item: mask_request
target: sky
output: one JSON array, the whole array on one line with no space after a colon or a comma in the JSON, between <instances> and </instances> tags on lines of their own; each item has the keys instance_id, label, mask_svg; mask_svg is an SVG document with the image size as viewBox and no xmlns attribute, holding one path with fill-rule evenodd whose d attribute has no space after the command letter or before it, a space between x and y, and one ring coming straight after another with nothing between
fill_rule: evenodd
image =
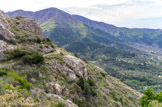
<instances>
[{"instance_id":1,"label":"sky","mask_svg":"<svg viewBox=\"0 0 162 107\"><path fill-rule=\"evenodd\" d=\"M2 10L6 12L8 11L12 11L20 9L25 10L32 11L36 11L47 8L52 7L58 8L71 14L76 14L81 15L94 20L99 21L106 22L106 23L115 25L119 27L140 28L147 28L162 29L162 0L0 0L0 10Z\"/></svg>"}]
</instances>

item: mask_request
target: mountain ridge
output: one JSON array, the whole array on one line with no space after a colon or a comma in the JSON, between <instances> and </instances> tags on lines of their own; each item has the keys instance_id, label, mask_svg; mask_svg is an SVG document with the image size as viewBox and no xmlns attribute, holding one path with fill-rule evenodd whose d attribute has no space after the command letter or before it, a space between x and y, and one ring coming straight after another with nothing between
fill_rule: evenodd
<instances>
[{"instance_id":1,"label":"mountain ridge","mask_svg":"<svg viewBox=\"0 0 162 107\"><path fill-rule=\"evenodd\" d=\"M36 21L20 16L15 17L7 19L11 22L8 23L9 27L11 27L10 31L15 35L15 39L11 42L6 40L0 39L0 56L4 55L3 59L0 58L0 76L0 101L4 102L5 106L9 104L20 105L20 103L29 106L52 106L57 107L62 106L71 107L104 106L108 106L112 107L116 106L123 107L121 106L130 107L139 107L139 98L143 95L124 84L119 80L106 74L102 69L91 64L77 57L72 53L67 52L63 49L59 48L50 41L49 39L42 36L41 28L37 25ZM4 38L8 34L3 34ZM1 23L3 26L3 22L0 21L0 25ZM2 14L5 16L4 14L0 12L0 16ZM0 33L4 31L3 28ZM0 17L1 20L4 17Z\"/></svg>"},{"instance_id":2,"label":"mountain ridge","mask_svg":"<svg viewBox=\"0 0 162 107\"><path fill-rule=\"evenodd\" d=\"M100 23L86 19L87 20L92 23L92 22L99 25L95 27L93 25L89 26L86 22L78 20L71 15L67 13L63 16L64 12L58 13L60 12L54 12L55 8L50 9L46 12L40 14L45 16L51 16L54 18L49 17L49 19L40 25L43 29L43 35L51 40L55 43L60 47L64 47L68 51L75 53L80 57L87 60L91 63L99 66L103 68L109 74L113 76L118 78L128 85L137 90L143 92L145 89L145 87L155 88L156 92L161 90L161 78L158 77L161 75L162 68L161 67L162 58L158 51L149 50L151 49L146 46L152 46L156 50L156 48L159 50L158 46L161 46L161 34L155 30L151 32L147 32L148 29L141 29L145 31L139 31L139 29L132 29L130 30L126 28L118 28L114 26L110 30L105 28L111 26L103 23L100 25ZM136 48L142 45L143 44L142 49ZM110 32L108 34L104 29L104 28ZM47 12L51 10L50 14ZM63 17L68 16L69 17ZM101 25L104 24L104 26Z\"/></svg>"}]
</instances>

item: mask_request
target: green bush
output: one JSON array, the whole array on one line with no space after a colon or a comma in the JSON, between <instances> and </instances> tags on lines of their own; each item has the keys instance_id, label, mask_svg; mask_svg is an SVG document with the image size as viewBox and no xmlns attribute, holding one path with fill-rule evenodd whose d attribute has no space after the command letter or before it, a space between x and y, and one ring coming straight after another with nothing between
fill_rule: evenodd
<instances>
[{"instance_id":1,"label":"green bush","mask_svg":"<svg viewBox=\"0 0 162 107\"><path fill-rule=\"evenodd\" d=\"M84 106L86 103L86 101L75 95L73 99L73 102L80 107L84 107Z\"/></svg>"},{"instance_id":2,"label":"green bush","mask_svg":"<svg viewBox=\"0 0 162 107\"><path fill-rule=\"evenodd\" d=\"M37 43L41 43L41 41L40 37L37 37L36 41Z\"/></svg>"},{"instance_id":3,"label":"green bush","mask_svg":"<svg viewBox=\"0 0 162 107\"><path fill-rule=\"evenodd\" d=\"M8 90L13 90L15 89L10 86L12 85L7 84L9 85L6 85L5 89Z\"/></svg>"},{"instance_id":4,"label":"green bush","mask_svg":"<svg viewBox=\"0 0 162 107\"><path fill-rule=\"evenodd\" d=\"M85 82L83 78L80 78L77 82L77 84L82 88L80 89L84 90L84 86Z\"/></svg>"},{"instance_id":5,"label":"green bush","mask_svg":"<svg viewBox=\"0 0 162 107\"><path fill-rule=\"evenodd\" d=\"M23 57L23 61L24 63L33 64L37 64L44 61L44 59L43 55L37 52L34 52L36 53L32 53L31 55L26 55Z\"/></svg>"},{"instance_id":6,"label":"green bush","mask_svg":"<svg viewBox=\"0 0 162 107\"><path fill-rule=\"evenodd\" d=\"M11 78L12 78L16 81L18 81L21 87L21 88L30 89L31 87L31 83L30 83L25 79L14 72L8 72L8 76Z\"/></svg>"},{"instance_id":7,"label":"green bush","mask_svg":"<svg viewBox=\"0 0 162 107\"><path fill-rule=\"evenodd\" d=\"M94 80L89 78L88 81L89 85L92 86L96 86L96 84Z\"/></svg>"},{"instance_id":8,"label":"green bush","mask_svg":"<svg viewBox=\"0 0 162 107\"><path fill-rule=\"evenodd\" d=\"M11 58L18 58L22 57L27 54L29 54L29 52L28 51L17 48L17 49L12 50L8 51L7 50L7 54L9 54L8 58L10 59Z\"/></svg>"},{"instance_id":9,"label":"green bush","mask_svg":"<svg viewBox=\"0 0 162 107\"><path fill-rule=\"evenodd\" d=\"M119 99L117 95L113 92L111 92L111 96L112 95L114 100L117 101L119 101Z\"/></svg>"},{"instance_id":10,"label":"green bush","mask_svg":"<svg viewBox=\"0 0 162 107\"><path fill-rule=\"evenodd\" d=\"M59 107L65 107L65 104L63 102L59 102L54 106Z\"/></svg>"},{"instance_id":11,"label":"green bush","mask_svg":"<svg viewBox=\"0 0 162 107\"><path fill-rule=\"evenodd\" d=\"M26 53L26 52L20 49L16 49L14 50L13 51L13 56L16 57L21 57L25 55Z\"/></svg>"},{"instance_id":12,"label":"green bush","mask_svg":"<svg viewBox=\"0 0 162 107\"><path fill-rule=\"evenodd\" d=\"M48 38L46 38L47 43L48 42L50 42L52 41Z\"/></svg>"},{"instance_id":13,"label":"green bush","mask_svg":"<svg viewBox=\"0 0 162 107\"><path fill-rule=\"evenodd\" d=\"M97 92L93 90L91 92L92 96L97 96Z\"/></svg>"},{"instance_id":14,"label":"green bush","mask_svg":"<svg viewBox=\"0 0 162 107\"><path fill-rule=\"evenodd\" d=\"M31 84L25 79L14 72L8 72L1 69L0 70L0 76L6 76L7 78L12 80L12 83L18 82L20 84L21 88L30 89L31 88ZM11 87L9 86L7 86L4 88L11 89Z\"/></svg>"},{"instance_id":15,"label":"green bush","mask_svg":"<svg viewBox=\"0 0 162 107\"><path fill-rule=\"evenodd\" d=\"M74 53L74 56L78 58L79 58L78 54L76 53Z\"/></svg>"},{"instance_id":16,"label":"green bush","mask_svg":"<svg viewBox=\"0 0 162 107\"><path fill-rule=\"evenodd\" d=\"M86 59L82 59L84 62L88 64L88 61Z\"/></svg>"},{"instance_id":17,"label":"green bush","mask_svg":"<svg viewBox=\"0 0 162 107\"><path fill-rule=\"evenodd\" d=\"M151 105L149 104L153 102L151 101L155 101L159 102L160 105L162 101L162 91L160 91L160 93L155 94L155 93L154 89L148 88L149 89L145 90L144 95L146 96L143 96L140 100L141 107L148 107L148 105Z\"/></svg>"},{"instance_id":18,"label":"green bush","mask_svg":"<svg viewBox=\"0 0 162 107\"><path fill-rule=\"evenodd\" d=\"M77 83L81 88L83 90L83 94L87 96L88 95L96 96L97 94L93 89L94 86L96 86L95 82L91 79L85 80L82 78L80 78Z\"/></svg>"},{"instance_id":19,"label":"green bush","mask_svg":"<svg viewBox=\"0 0 162 107\"><path fill-rule=\"evenodd\" d=\"M7 74L7 72L1 69L0 70L0 76L8 75Z\"/></svg>"},{"instance_id":20,"label":"green bush","mask_svg":"<svg viewBox=\"0 0 162 107\"><path fill-rule=\"evenodd\" d=\"M106 76L106 74L102 72L99 73L104 77Z\"/></svg>"}]
</instances>

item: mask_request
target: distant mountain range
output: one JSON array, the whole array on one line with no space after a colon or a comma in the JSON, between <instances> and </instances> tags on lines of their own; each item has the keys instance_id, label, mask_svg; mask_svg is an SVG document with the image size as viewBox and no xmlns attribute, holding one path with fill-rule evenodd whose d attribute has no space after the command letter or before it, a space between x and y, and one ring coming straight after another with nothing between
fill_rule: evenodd
<instances>
[{"instance_id":1,"label":"distant mountain range","mask_svg":"<svg viewBox=\"0 0 162 107\"><path fill-rule=\"evenodd\" d=\"M16 16L20 15L35 19L40 25L43 29L45 35L52 39L53 38L49 35L53 35L53 33L59 33L54 30L55 29L60 28L66 32L66 30L64 30L69 28L69 32L65 35L69 37L73 35L77 35L84 36L89 35L88 31L90 31L89 28L90 27L91 27L96 30L96 29L108 33L116 37L128 42L142 43L151 46L155 46L159 48L162 48L162 30L160 29L149 29L143 28L145 29L140 29L136 28L132 29L121 27L117 27L113 25L104 23L105 22L99 22L91 20L82 16L76 15L71 15L63 11L56 8L50 8L46 9L34 12L28 11L19 10L11 12L8 12L7 15L12 16ZM61 44L61 46L66 44L68 43L59 43L57 44ZM60 40L55 40L53 41L57 42ZM74 41L74 38L76 37L72 37ZM59 35L63 35L61 34L56 34ZM94 30L90 32L94 32ZM52 33L50 32L53 31ZM75 34L70 34L73 33Z\"/></svg>"},{"instance_id":2,"label":"distant mountain range","mask_svg":"<svg viewBox=\"0 0 162 107\"><path fill-rule=\"evenodd\" d=\"M65 12L56 8L50 8L34 12L19 10L11 12L5 13L8 15L13 17L18 16L24 16L35 19L41 27L43 31L43 35L47 37L55 43L60 46L71 52L77 53L80 57L86 59L91 63L99 66L106 70L109 74L118 78L122 80L123 82L136 89L142 91L147 87L152 87L157 90L161 90L162 78L159 78L159 75L161 75L162 69L161 64L162 66L162 60L158 53L152 51L149 47L153 47L156 50L162 50L162 30L158 29L140 29L134 28L136 29L123 28L101 22L94 21L81 16L76 15L72 15ZM153 54L155 56L149 56Z\"/></svg>"}]
</instances>

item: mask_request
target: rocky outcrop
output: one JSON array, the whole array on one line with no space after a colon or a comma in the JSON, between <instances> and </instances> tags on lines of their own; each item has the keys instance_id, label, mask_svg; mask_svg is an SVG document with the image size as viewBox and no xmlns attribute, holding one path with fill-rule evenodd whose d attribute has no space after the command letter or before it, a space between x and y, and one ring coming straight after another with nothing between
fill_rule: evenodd
<instances>
[{"instance_id":1,"label":"rocky outcrop","mask_svg":"<svg viewBox=\"0 0 162 107\"><path fill-rule=\"evenodd\" d=\"M40 36L42 35L42 31L40 27L38 26L36 21L32 19L29 19L25 17L21 16L18 16L14 19L16 19L20 22L18 22L18 27L21 29L25 29L23 30L28 31Z\"/></svg>"},{"instance_id":2,"label":"rocky outcrop","mask_svg":"<svg viewBox=\"0 0 162 107\"><path fill-rule=\"evenodd\" d=\"M7 57L5 53L4 52L4 51L9 50L11 50L15 48L15 46L13 45L8 45L5 41L1 40L0 41L0 61L5 60Z\"/></svg>"},{"instance_id":3,"label":"rocky outcrop","mask_svg":"<svg viewBox=\"0 0 162 107\"><path fill-rule=\"evenodd\" d=\"M14 39L15 35L11 32L11 28L9 22L10 18L4 14L4 13L0 11L0 39L7 40L9 40Z\"/></svg>"},{"instance_id":4,"label":"rocky outcrop","mask_svg":"<svg viewBox=\"0 0 162 107\"><path fill-rule=\"evenodd\" d=\"M49 99L53 99L55 103L56 102L63 102L64 103L66 107L79 107L71 101L70 100L66 100L62 99L59 95L51 94L47 94L47 98Z\"/></svg>"},{"instance_id":5,"label":"rocky outcrop","mask_svg":"<svg viewBox=\"0 0 162 107\"><path fill-rule=\"evenodd\" d=\"M63 58L63 59L67 65L71 68L72 71L74 71L74 73L75 74L71 73L71 77L73 77L75 75L78 77L82 77L87 80L88 76L87 75L87 66L85 62L78 58L71 55L65 55Z\"/></svg>"}]
</instances>

